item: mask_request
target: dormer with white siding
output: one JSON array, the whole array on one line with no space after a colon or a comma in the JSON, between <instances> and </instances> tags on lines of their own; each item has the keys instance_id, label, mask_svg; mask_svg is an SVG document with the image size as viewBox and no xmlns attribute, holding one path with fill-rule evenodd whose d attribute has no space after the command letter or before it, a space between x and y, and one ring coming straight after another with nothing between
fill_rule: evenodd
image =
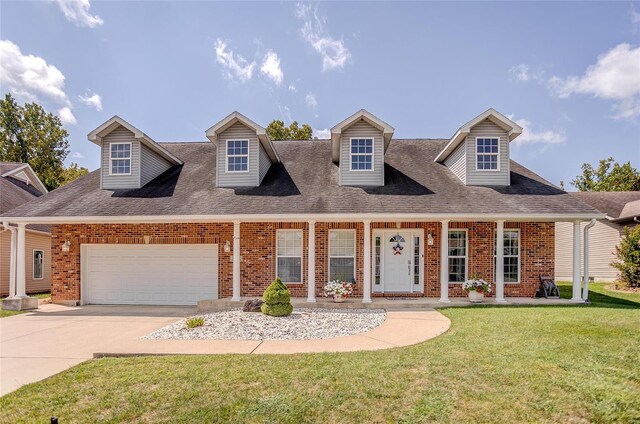
<instances>
[{"instance_id":1,"label":"dormer with white siding","mask_svg":"<svg viewBox=\"0 0 640 424\"><path fill-rule=\"evenodd\" d=\"M460 127L444 148L435 159L436 162L442 163L448 168L466 185L510 186L510 166L509 143L522 133L522 128L513 121L491 108Z\"/></svg>"},{"instance_id":2,"label":"dormer with white siding","mask_svg":"<svg viewBox=\"0 0 640 424\"><path fill-rule=\"evenodd\" d=\"M338 124L331 129L332 151L332 158L339 166L339 185L344 186L384 186L384 156L393 135L394 128L367 111L362 109Z\"/></svg>"},{"instance_id":3,"label":"dormer with white siding","mask_svg":"<svg viewBox=\"0 0 640 424\"><path fill-rule=\"evenodd\" d=\"M124 189L139 189L175 165L182 165L182 161L173 155L141 131L118 116L114 116L87 135L89 140L101 147L101 188L109 190Z\"/></svg>"},{"instance_id":4,"label":"dormer with white siding","mask_svg":"<svg viewBox=\"0 0 640 424\"><path fill-rule=\"evenodd\" d=\"M216 187L255 187L259 186L270 168L271 164L280 161L274 146L268 136L265 129L237 111L231 114L207 130L206 137L217 146Z\"/></svg>"}]
</instances>

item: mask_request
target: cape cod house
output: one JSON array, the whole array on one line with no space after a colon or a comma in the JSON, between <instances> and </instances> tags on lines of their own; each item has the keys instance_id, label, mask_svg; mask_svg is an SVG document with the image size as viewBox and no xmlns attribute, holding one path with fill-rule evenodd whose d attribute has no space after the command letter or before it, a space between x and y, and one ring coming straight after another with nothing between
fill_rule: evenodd
<instances>
[{"instance_id":1,"label":"cape cod house","mask_svg":"<svg viewBox=\"0 0 640 424\"><path fill-rule=\"evenodd\" d=\"M602 218L602 214L510 159L510 142L523 132L517 124L491 108L460 127L450 139L393 139L394 127L363 109L331 128L331 139L307 141L272 141L264 128L236 111L206 130L207 142L158 142L116 115L87 135L100 148L101 168L29 204L11 211L5 219L17 225L18 247L26 224L52 224L52 300L68 304L195 304L198 300L259 295L277 275L290 287L292 294L314 302L326 282L335 279L354 281L356 295L365 303L379 296L429 296L447 302L451 296L462 296L461 282L474 276L496 283L495 302L503 302L510 296L534 296L541 275L554 276L554 222L574 223L573 301L582 301L580 274L580 221ZM25 253L17 251L19 271ZM25 284L22 270L17 283Z\"/></svg>"}]
</instances>

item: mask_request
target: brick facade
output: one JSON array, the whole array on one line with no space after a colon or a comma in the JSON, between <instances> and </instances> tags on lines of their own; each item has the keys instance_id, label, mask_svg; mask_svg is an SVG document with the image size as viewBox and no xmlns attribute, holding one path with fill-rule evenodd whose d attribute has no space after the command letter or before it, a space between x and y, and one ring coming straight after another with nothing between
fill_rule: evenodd
<instances>
[{"instance_id":1,"label":"brick facade","mask_svg":"<svg viewBox=\"0 0 640 424\"><path fill-rule=\"evenodd\" d=\"M232 250L224 252L225 241L233 242L233 223L191 223L186 224L69 224L52 226L52 276L51 280L52 298L54 302L76 301L80 299L80 245L84 243L101 244L203 244L217 243L219 248L219 297L230 297L232 293ZM276 269L275 245L277 229L299 229L303 231L303 283L289 285L293 296L307 297L307 266L308 224L304 222L298 223L241 223L241 296L258 297L275 277ZM537 290L539 274L554 276L554 223L506 223L504 228L519 228L521 232L521 283L505 285L505 296L531 297ZM468 229L468 276L476 275L493 282L494 266L493 251L495 222L469 222L465 223L450 223L450 229L463 228ZM324 283L328 280L328 236L331 229L352 229L356 231L356 296L362 296L364 271L363 248L363 223L347 223L316 222L316 295L321 297ZM416 295L434 297L440 297L440 222L406 222L399 225L402 229L424 229L424 292ZM370 230L398 228L396 223L372 222ZM449 284L449 296L462 296L466 295L457 284ZM68 239L71 243L70 251L64 253L61 246ZM433 239L433 244L428 244L429 233Z\"/></svg>"}]
</instances>

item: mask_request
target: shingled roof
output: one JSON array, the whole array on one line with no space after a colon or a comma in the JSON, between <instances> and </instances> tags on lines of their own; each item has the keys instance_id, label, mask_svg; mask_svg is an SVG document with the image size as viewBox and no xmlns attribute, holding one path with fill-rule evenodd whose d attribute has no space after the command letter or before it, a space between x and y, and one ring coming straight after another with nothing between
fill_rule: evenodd
<instances>
[{"instance_id":1,"label":"shingled roof","mask_svg":"<svg viewBox=\"0 0 640 424\"><path fill-rule=\"evenodd\" d=\"M331 160L331 140L273 142L282 162L272 165L261 186L250 188L215 188L216 148L211 142L161 143L163 147L184 161L183 166L175 166L142 188L130 190L100 190L100 172L95 171L23 207L19 207L5 215L17 218L42 217L56 223L56 217L94 217L192 215L227 216L240 215L342 215L384 214L393 216L458 214L469 217L522 216L547 216L553 218L602 217L597 211L515 162L511 162L511 187L465 186L443 165L433 160L449 140L419 139L404 140L396 139L391 142L385 158L385 185L380 187L348 187L338 185L338 166Z\"/></svg>"},{"instance_id":2,"label":"shingled roof","mask_svg":"<svg viewBox=\"0 0 640 424\"><path fill-rule=\"evenodd\" d=\"M19 206L27 203L43 195L42 193L32 185L27 184L23 181L9 176L1 176L2 175L22 167L25 164L14 162L0 162L0 215ZM26 228L44 232L50 232L50 225L30 225Z\"/></svg>"},{"instance_id":3,"label":"shingled roof","mask_svg":"<svg viewBox=\"0 0 640 424\"><path fill-rule=\"evenodd\" d=\"M610 220L618 220L633 219L633 217L640 215L640 191L624 191L622 192L580 192L570 193L570 195L590 205L601 212L607 215Z\"/></svg>"}]
</instances>

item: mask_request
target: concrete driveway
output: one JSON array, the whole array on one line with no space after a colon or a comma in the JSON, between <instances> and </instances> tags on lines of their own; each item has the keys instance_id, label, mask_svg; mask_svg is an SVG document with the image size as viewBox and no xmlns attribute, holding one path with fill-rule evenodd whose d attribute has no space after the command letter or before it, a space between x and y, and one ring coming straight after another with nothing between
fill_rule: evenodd
<instances>
[{"instance_id":1,"label":"concrete driveway","mask_svg":"<svg viewBox=\"0 0 640 424\"><path fill-rule=\"evenodd\" d=\"M41 305L37 311L0 319L0 396L15 390L23 385L38 381L92 358L94 353L109 351L115 347L129 345L140 337L184 317L195 313L195 308L185 307L98 306L68 307L57 305Z\"/></svg>"}]
</instances>

